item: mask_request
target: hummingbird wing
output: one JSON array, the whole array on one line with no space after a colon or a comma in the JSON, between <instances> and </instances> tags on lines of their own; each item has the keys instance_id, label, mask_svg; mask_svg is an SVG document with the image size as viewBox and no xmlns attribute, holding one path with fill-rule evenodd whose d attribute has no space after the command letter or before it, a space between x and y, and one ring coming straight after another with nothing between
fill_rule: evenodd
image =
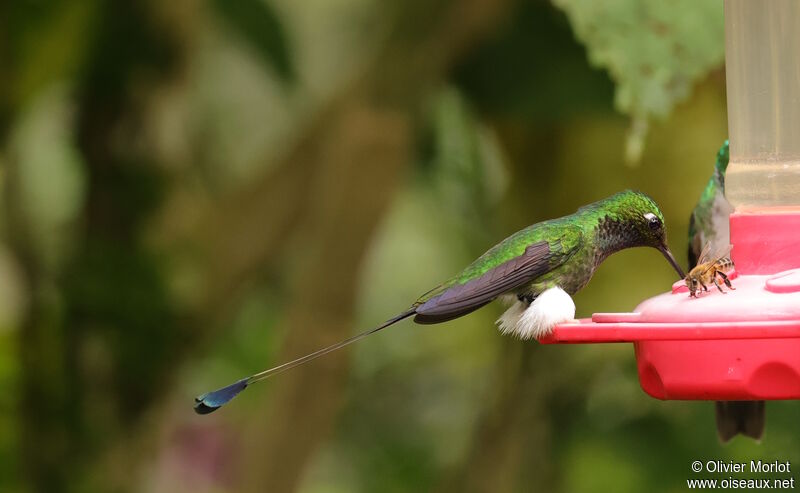
<instances>
[{"instance_id":1,"label":"hummingbird wing","mask_svg":"<svg viewBox=\"0 0 800 493\"><path fill-rule=\"evenodd\" d=\"M439 323L456 318L476 310L503 294L530 283L538 277L563 264L582 244L581 235L570 235L571 242L556 241L553 246L547 241L540 241L529 245L522 254L493 267L480 276L461 284L455 284L423 302L416 307L415 322L425 324Z\"/></svg>"}]
</instances>

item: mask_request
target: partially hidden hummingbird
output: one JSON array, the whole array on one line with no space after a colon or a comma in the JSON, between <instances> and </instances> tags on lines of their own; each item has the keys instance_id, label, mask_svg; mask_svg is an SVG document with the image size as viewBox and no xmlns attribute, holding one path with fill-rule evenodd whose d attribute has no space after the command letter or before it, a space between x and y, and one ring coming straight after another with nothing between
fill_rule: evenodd
<instances>
[{"instance_id":1,"label":"partially hidden hummingbird","mask_svg":"<svg viewBox=\"0 0 800 493\"><path fill-rule=\"evenodd\" d=\"M726 140L717 153L714 171L690 217L689 228L688 257L690 270L695 266L705 245L711 251L720 251L726 248L730 242L729 216L735 210L725 197L725 175L729 160L729 144ZM723 444L740 433L758 440L763 436L765 424L765 401L716 401L715 412L718 435Z\"/></svg>"},{"instance_id":2,"label":"partially hidden hummingbird","mask_svg":"<svg viewBox=\"0 0 800 493\"><path fill-rule=\"evenodd\" d=\"M196 397L195 411L200 414L210 413L227 403L249 385L341 348L412 316L418 324L433 324L447 321L463 316L499 298L511 305L497 321L500 331L524 339L537 338L549 334L557 324L575 319L575 306L571 297L588 283L598 266L610 255L623 249L642 246L656 248L663 254L681 278L685 275L667 246L664 218L656 203L644 193L628 190L583 207L571 215L534 224L510 236L483 254L460 273L424 294L406 310L378 326L335 344L286 363L244 378L225 387Z\"/></svg>"}]
</instances>

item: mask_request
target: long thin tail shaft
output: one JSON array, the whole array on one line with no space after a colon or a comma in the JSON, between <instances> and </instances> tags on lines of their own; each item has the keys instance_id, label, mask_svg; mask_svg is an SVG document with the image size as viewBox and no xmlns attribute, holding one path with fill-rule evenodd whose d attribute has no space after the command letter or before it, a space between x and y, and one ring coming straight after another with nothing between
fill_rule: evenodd
<instances>
[{"instance_id":1,"label":"long thin tail shaft","mask_svg":"<svg viewBox=\"0 0 800 493\"><path fill-rule=\"evenodd\" d=\"M195 412L199 414L208 414L216 410L231 400L249 385L268 378L303 364L360 340L415 314L415 309L411 308L378 326L329 346L275 367L254 374L217 390L203 394L195 398Z\"/></svg>"}]
</instances>

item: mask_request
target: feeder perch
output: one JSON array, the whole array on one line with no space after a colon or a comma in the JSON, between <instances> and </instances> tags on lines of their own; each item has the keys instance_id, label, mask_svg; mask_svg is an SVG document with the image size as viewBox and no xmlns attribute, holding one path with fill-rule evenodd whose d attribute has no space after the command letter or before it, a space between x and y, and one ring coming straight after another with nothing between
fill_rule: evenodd
<instances>
[{"instance_id":1,"label":"feeder perch","mask_svg":"<svg viewBox=\"0 0 800 493\"><path fill-rule=\"evenodd\" d=\"M730 155L726 179L726 196L736 210L730 217L730 237L735 271L729 275L735 289L724 294L711 286L697 298L690 298L683 280L675 283L671 291L643 301L632 313L598 313L577 323L561 324L540 343L633 343L641 386L647 394L660 399L715 400L757 400L800 399L800 69L800 4L790 0L751 2L747 0L725 0L726 62Z\"/></svg>"}]
</instances>

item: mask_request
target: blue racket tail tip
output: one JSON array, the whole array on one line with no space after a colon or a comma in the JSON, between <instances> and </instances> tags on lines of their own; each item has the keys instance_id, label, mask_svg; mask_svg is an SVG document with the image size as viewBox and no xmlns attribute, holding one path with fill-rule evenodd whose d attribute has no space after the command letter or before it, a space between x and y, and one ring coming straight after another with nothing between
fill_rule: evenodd
<instances>
[{"instance_id":1,"label":"blue racket tail tip","mask_svg":"<svg viewBox=\"0 0 800 493\"><path fill-rule=\"evenodd\" d=\"M194 409L196 413L202 415L212 413L230 401L248 386L249 380L249 376L227 386L214 391L203 394L195 398L195 404Z\"/></svg>"}]
</instances>

